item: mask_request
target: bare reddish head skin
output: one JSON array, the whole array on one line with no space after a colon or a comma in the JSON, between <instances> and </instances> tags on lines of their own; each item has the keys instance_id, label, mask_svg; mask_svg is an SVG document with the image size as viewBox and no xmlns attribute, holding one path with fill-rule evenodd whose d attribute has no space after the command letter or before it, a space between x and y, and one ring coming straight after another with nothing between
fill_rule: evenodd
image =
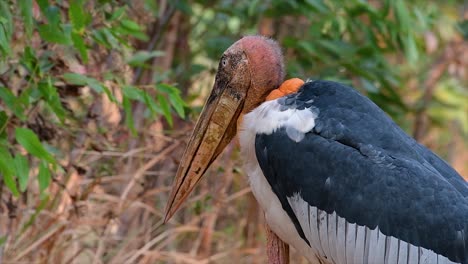
<instances>
[{"instance_id":1,"label":"bare reddish head skin","mask_svg":"<svg viewBox=\"0 0 468 264\"><path fill-rule=\"evenodd\" d=\"M283 81L285 74L282 51L280 47L274 40L261 36L247 36L238 41L246 53L249 60L252 73L252 81L255 87L263 86L267 89L273 89L279 87Z\"/></svg>"},{"instance_id":2,"label":"bare reddish head skin","mask_svg":"<svg viewBox=\"0 0 468 264\"><path fill-rule=\"evenodd\" d=\"M251 111L254 108L264 101L269 93L280 86L284 79L285 74L282 51L279 45L273 40L263 36L246 36L234 43L225 53L226 55L240 52L244 52L248 60L248 66L250 74L246 80L250 79L250 86L244 107L244 113Z\"/></svg>"}]
</instances>

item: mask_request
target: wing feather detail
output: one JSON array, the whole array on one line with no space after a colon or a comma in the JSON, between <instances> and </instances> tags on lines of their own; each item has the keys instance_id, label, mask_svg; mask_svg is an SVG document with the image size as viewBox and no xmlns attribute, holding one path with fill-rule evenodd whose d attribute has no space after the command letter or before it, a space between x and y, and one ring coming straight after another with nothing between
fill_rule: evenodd
<instances>
[{"instance_id":1,"label":"wing feather detail","mask_svg":"<svg viewBox=\"0 0 468 264\"><path fill-rule=\"evenodd\" d=\"M270 115L266 108L259 114L255 110L244 118L249 125L247 130L255 133L255 152L257 160L265 177L302 238L306 239L310 247L337 262L345 258L347 263L364 263L371 260L388 261L398 259L398 263L421 262L426 259L425 250L429 250L428 255L433 251L439 261L443 261L442 255L454 262L468 263L468 238L463 235L468 228L468 185L446 164L429 150L418 144L401 130L388 116L369 100L351 88L332 82L318 81L305 84L298 93L290 95L280 103L277 99L275 111L285 111L280 115ZM255 124L264 123L272 116L282 116L283 121L274 121L268 129L255 130ZM290 206L289 198L297 194L311 208ZM308 129L301 130L298 114L313 120L313 128L309 132L311 121L305 123ZM333 213L345 220L345 232L340 226L340 221L333 221ZM305 135L300 137L291 136L291 127ZM287 111L296 114L294 123L289 123ZM313 216L314 209L318 216ZM342 248L343 254L337 249Z\"/></svg>"}]
</instances>

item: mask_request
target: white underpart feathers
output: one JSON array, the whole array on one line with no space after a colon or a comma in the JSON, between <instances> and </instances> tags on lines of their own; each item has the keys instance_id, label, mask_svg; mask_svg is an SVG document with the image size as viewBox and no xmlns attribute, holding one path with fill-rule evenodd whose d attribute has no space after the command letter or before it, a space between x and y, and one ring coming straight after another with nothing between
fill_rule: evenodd
<instances>
[{"instance_id":1,"label":"white underpart feathers","mask_svg":"<svg viewBox=\"0 0 468 264\"><path fill-rule=\"evenodd\" d=\"M291 108L281 111L282 106L276 100L272 100L263 103L258 107L254 109L251 113L245 115L242 130L251 130L256 132L256 134L270 134L274 132L278 129L284 127L288 136L296 142L301 141L306 133L311 131L315 125L315 120L318 116L315 112L308 108L302 109L302 110Z\"/></svg>"}]
</instances>

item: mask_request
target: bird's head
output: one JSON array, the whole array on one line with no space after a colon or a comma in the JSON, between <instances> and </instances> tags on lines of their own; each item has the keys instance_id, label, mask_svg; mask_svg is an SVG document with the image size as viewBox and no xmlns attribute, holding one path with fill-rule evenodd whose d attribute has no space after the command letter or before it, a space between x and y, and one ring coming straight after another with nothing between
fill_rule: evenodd
<instances>
[{"instance_id":1,"label":"bird's head","mask_svg":"<svg viewBox=\"0 0 468 264\"><path fill-rule=\"evenodd\" d=\"M249 112L263 102L271 91L279 87L285 76L281 49L275 41L261 36L247 36L236 42L224 52L220 60L213 88L201 114L180 163L166 209L165 221L168 221L194 188L209 166L237 133L237 121L241 119L243 114Z\"/></svg>"}]
</instances>

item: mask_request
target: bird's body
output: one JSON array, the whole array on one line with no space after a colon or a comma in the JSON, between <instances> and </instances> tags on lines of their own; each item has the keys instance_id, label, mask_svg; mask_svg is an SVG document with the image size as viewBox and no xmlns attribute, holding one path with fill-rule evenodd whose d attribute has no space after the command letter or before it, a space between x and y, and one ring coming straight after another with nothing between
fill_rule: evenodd
<instances>
[{"instance_id":1,"label":"bird's body","mask_svg":"<svg viewBox=\"0 0 468 264\"><path fill-rule=\"evenodd\" d=\"M264 211L270 228L283 240L294 247L310 260L334 263L434 263L467 262L468 252L468 236L464 236L468 228L468 185L456 172L429 150L419 144L406 134L376 105L353 89L335 82L315 81L306 83L298 92L264 103L245 116L240 132L240 144L253 193Z\"/></svg>"},{"instance_id":2,"label":"bird's body","mask_svg":"<svg viewBox=\"0 0 468 264\"><path fill-rule=\"evenodd\" d=\"M284 69L280 48L273 40L251 35L236 42L222 56L212 92L199 119L180 164L166 211L166 220L170 218L195 186L209 166L237 133L239 137L242 155L252 191L264 212L269 226L282 240L292 246L313 263L383 263L396 264L429 263L468 263L468 185L447 163L402 131L379 107L350 87L331 81L284 82Z\"/></svg>"}]
</instances>

